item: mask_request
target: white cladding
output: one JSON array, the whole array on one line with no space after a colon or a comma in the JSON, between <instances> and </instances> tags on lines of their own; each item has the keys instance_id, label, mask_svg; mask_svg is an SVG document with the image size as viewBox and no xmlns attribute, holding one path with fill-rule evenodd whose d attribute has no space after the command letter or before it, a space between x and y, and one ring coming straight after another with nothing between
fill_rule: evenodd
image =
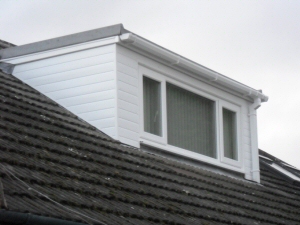
<instances>
[{"instance_id":1,"label":"white cladding","mask_svg":"<svg viewBox=\"0 0 300 225\"><path fill-rule=\"evenodd\" d=\"M139 147L139 109L139 103L138 80L138 61L131 58L119 51L119 46L117 46L116 58L117 60L117 85L118 89L117 94L118 126L119 140L127 144Z\"/></svg>"},{"instance_id":2,"label":"white cladding","mask_svg":"<svg viewBox=\"0 0 300 225\"><path fill-rule=\"evenodd\" d=\"M36 61L18 65L14 69L13 74L20 79L55 101L81 118L85 120L112 137L117 139L116 120L116 74L115 45L106 45L108 46L99 47L44 59Z\"/></svg>"},{"instance_id":3,"label":"white cladding","mask_svg":"<svg viewBox=\"0 0 300 225\"><path fill-rule=\"evenodd\" d=\"M20 79L55 101L78 116L112 137L126 144L139 147L140 145L142 131L140 126L142 109L140 102L141 97L140 86L142 77L139 73L141 66L162 74L183 84L197 89L223 101L239 105L241 110L241 127L240 131L241 135L241 142L242 162L241 167L235 168L229 165L213 164L244 173L246 179L251 179L252 162L250 128L248 112L249 107L252 103L235 95L215 87L208 82L204 82L180 71L174 69L150 58L142 55L117 44L112 44L104 46L98 47L66 54L27 63L16 65L13 74Z\"/></svg>"}]
</instances>

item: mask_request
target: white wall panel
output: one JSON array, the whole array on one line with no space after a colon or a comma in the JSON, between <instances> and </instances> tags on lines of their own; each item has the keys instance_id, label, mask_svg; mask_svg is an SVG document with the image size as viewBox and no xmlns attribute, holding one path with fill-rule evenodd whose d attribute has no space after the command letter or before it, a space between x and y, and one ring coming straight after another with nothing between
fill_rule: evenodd
<instances>
[{"instance_id":1,"label":"white wall panel","mask_svg":"<svg viewBox=\"0 0 300 225\"><path fill-rule=\"evenodd\" d=\"M120 140L124 140L126 144L130 144L136 147L139 147L139 113L138 78L138 62L127 55L122 54L118 51L123 47L117 46L117 81L118 91L117 93L118 99L117 103L118 107L118 120L119 136Z\"/></svg>"},{"instance_id":2,"label":"white wall panel","mask_svg":"<svg viewBox=\"0 0 300 225\"><path fill-rule=\"evenodd\" d=\"M119 136L119 141L127 145L132 146L139 148L140 147L135 145L137 145L137 142L134 140L129 139L122 136Z\"/></svg>"},{"instance_id":3,"label":"white wall panel","mask_svg":"<svg viewBox=\"0 0 300 225\"><path fill-rule=\"evenodd\" d=\"M101 91L94 93L71 97L67 98L62 98L64 99L57 100L58 103L65 106L66 107L78 105L87 103L92 102L102 101L108 99L115 99L116 95L116 91L114 90L107 90L105 91Z\"/></svg>"},{"instance_id":4,"label":"white wall panel","mask_svg":"<svg viewBox=\"0 0 300 225\"><path fill-rule=\"evenodd\" d=\"M112 118L107 117L104 119L99 119L91 121L88 122L90 123L96 127L101 127L101 130L105 128L110 128L115 126L115 117L110 117Z\"/></svg>"},{"instance_id":5,"label":"white wall panel","mask_svg":"<svg viewBox=\"0 0 300 225\"><path fill-rule=\"evenodd\" d=\"M113 127L105 128L101 128L101 131L113 138L115 139L119 139L118 138L117 132L115 126Z\"/></svg>"},{"instance_id":6,"label":"white wall panel","mask_svg":"<svg viewBox=\"0 0 300 225\"><path fill-rule=\"evenodd\" d=\"M118 83L119 90L123 91L134 96L138 96L138 88L135 86L131 85L119 80Z\"/></svg>"},{"instance_id":7,"label":"white wall panel","mask_svg":"<svg viewBox=\"0 0 300 225\"><path fill-rule=\"evenodd\" d=\"M138 96L136 96L126 92L119 89L118 92L118 99L120 99L129 103L136 105L138 105Z\"/></svg>"},{"instance_id":8,"label":"white wall panel","mask_svg":"<svg viewBox=\"0 0 300 225\"><path fill-rule=\"evenodd\" d=\"M112 53L104 55L91 57L87 58L84 58L80 60L65 62L67 63L62 63L46 66L48 67L43 67L25 71L16 73L14 74L21 79L25 80L30 79L37 77L40 77L52 74L60 73L68 71L70 71L82 68L87 67L93 66L102 63L108 63L113 61L113 55ZM28 74L28 71L30 71L30 74ZM43 59L46 60L48 59Z\"/></svg>"},{"instance_id":9,"label":"white wall panel","mask_svg":"<svg viewBox=\"0 0 300 225\"><path fill-rule=\"evenodd\" d=\"M118 100L118 105L119 109L123 109L130 112L137 114L139 113L139 109L137 105L129 103L129 102L124 101L121 99Z\"/></svg>"},{"instance_id":10,"label":"white wall panel","mask_svg":"<svg viewBox=\"0 0 300 225\"><path fill-rule=\"evenodd\" d=\"M78 86L62 90L50 92L45 92L46 95L55 100L71 97L98 92L101 91L110 90L115 88L115 81L113 80L109 80L111 81L100 82L87 85L82 85L79 83L78 82ZM36 89L42 92L43 92L43 89L39 87L36 88Z\"/></svg>"},{"instance_id":11,"label":"white wall panel","mask_svg":"<svg viewBox=\"0 0 300 225\"><path fill-rule=\"evenodd\" d=\"M119 114L119 118L121 118L132 122L137 124L139 123L139 119L138 114L130 112L126 110L124 110L120 108L119 108L118 112Z\"/></svg>"},{"instance_id":12,"label":"white wall panel","mask_svg":"<svg viewBox=\"0 0 300 225\"><path fill-rule=\"evenodd\" d=\"M119 127L119 136L122 137L129 139L134 141L135 140L139 139L139 134L131 129L130 130L122 128L123 127Z\"/></svg>"},{"instance_id":13,"label":"white wall panel","mask_svg":"<svg viewBox=\"0 0 300 225\"><path fill-rule=\"evenodd\" d=\"M95 120L108 118L115 114L115 108L106 108L108 109L104 109L92 111L82 113L78 113L77 115L89 122L89 121L93 121Z\"/></svg>"},{"instance_id":14,"label":"white wall panel","mask_svg":"<svg viewBox=\"0 0 300 225\"><path fill-rule=\"evenodd\" d=\"M37 86L54 83L64 81L66 81L78 78L85 77L90 75L101 74L101 76L105 76L105 74L110 72L113 71L114 63L115 62L108 62L110 63L101 64L97 64L89 67L85 67L74 70L72 70L55 74L45 75L47 76L41 76L33 78L28 79L27 82L30 82L32 85Z\"/></svg>"},{"instance_id":15,"label":"white wall panel","mask_svg":"<svg viewBox=\"0 0 300 225\"><path fill-rule=\"evenodd\" d=\"M83 86L90 85L97 83L100 83L108 81L113 80L113 78L114 72L112 71L104 74L99 74L89 75L87 76L74 79L66 80L53 83L46 84L42 85L37 85L36 88L40 89L38 90L43 90L45 93L58 91L68 89L79 86Z\"/></svg>"},{"instance_id":16,"label":"white wall panel","mask_svg":"<svg viewBox=\"0 0 300 225\"><path fill-rule=\"evenodd\" d=\"M96 56L100 56L104 54L113 53L114 49L111 44L106 46L104 46L97 48L90 49L88 50L75 52L70 54L67 54L41 60L19 65L14 69L14 73L18 73L24 71L31 70L43 67L46 67L50 65L61 64L67 62L78 60L85 58Z\"/></svg>"},{"instance_id":17,"label":"white wall panel","mask_svg":"<svg viewBox=\"0 0 300 225\"><path fill-rule=\"evenodd\" d=\"M110 99L94 102L82 104L77 105L68 107L69 110L76 114L85 113L91 111L102 110L108 108L114 108L115 106L115 99L112 98Z\"/></svg>"},{"instance_id":18,"label":"white wall panel","mask_svg":"<svg viewBox=\"0 0 300 225\"><path fill-rule=\"evenodd\" d=\"M39 91L56 101L64 107L89 123L117 139L116 124L116 75L115 44L71 53L24 64L16 66L14 70L14 75Z\"/></svg>"},{"instance_id":19,"label":"white wall panel","mask_svg":"<svg viewBox=\"0 0 300 225\"><path fill-rule=\"evenodd\" d=\"M118 122L120 127L125 127L132 128L132 130L137 130L139 129L139 125L138 124L128 120L121 118L119 118L119 122Z\"/></svg>"},{"instance_id":20,"label":"white wall panel","mask_svg":"<svg viewBox=\"0 0 300 225\"><path fill-rule=\"evenodd\" d=\"M138 79L127 74L123 73L119 71L118 72L118 80L131 85L137 87L138 85Z\"/></svg>"}]
</instances>

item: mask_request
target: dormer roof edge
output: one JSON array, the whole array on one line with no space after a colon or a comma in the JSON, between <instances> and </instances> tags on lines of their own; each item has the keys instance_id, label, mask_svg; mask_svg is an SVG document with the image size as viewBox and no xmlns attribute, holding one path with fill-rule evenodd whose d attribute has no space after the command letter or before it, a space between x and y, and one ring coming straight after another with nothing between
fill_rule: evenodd
<instances>
[{"instance_id":1,"label":"dormer roof edge","mask_svg":"<svg viewBox=\"0 0 300 225\"><path fill-rule=\"evenodd\" d=\"M0 50L0 60L21 56L49 50L73 45L82 43L96 40L110 37L122 35L124 33L128 33L128 31L124 29L123 24L114 25L96 29L68 35L55 38L41 41L23 45L14 47L10 47L5 49Z\"/></svg>"}]
</instances>

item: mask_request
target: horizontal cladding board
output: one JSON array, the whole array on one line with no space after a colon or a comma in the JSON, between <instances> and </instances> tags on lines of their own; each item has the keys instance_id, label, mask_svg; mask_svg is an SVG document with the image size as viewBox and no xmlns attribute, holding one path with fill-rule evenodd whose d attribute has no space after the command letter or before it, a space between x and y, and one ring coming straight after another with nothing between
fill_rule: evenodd
<instances>
[{"instance_id":1,"label":"horizontal cladding board","mask_svg":"<svg viewBox=\"0 0 300 225\"><path fill-rule=\"evenodd\" d=\"M243 128L243 136L250 138L250 130L245 128Z\"/></svg>"},{"instance_id":2,"label":"horizontal cladding board","mask_svg":"<svg viewBox=\"0 0 300 225\"><path fill-rule=\"evenodd\" d=\"M118 98L122 100L130 103L136 105L138 105L138 97L131 94L125 92L121 90L118 90Z\"/></svg>"},{"instance_id":3,"label":"horizontal cladding board","mask_svg":"<svg viewBox=\"0 0 300 225\"><path fill-rule=\"evenodd\" d=\"M137 133L139 132L139 126L138 124L131 121L126 120L120 117L118 121L119 127L125 128L125 129L133 131Z\"/></svg>"},{"instance_id":4,"label":"horizontal cladding board","mask_svg":"<svg viewBox=\"0 0 300 225\"><path fill-rule=\"evenodd\" d=\"M118 84L119 91L120 90L133 95L136 96L138 96L138 88L135 86L130 85L125 83L121 81L119 81Z\"/></svg>"},{"instance_id":5,"label":"horizontal cladding board","mask_svg":"<svg viewBox=\"0 0 300 225\"><path fill-rule=\"evenodd\" d=\"M25 80L32 85L34 86L38 86L46 84L54 83L69 80L78 78L85 77L96 74L104 74L109 72L113 70L114 68L114 62L110 62L110 63L95 65L87 67L80 68L59 73L46 75L41 77L37 77L30 79Z\"/></svg>"},{"instance_id":6,"label":"horizontal cladding board","mask_svg":"<svg viewBox=\"0 0 300 225\"><path fill-rule=\"evenodd\" d=\"M248 117L248 108L246 107L242 107L241 111L241 115L244 117Z\"/></svg>"},{"instance_id":7,"label":"horizontal cladding board","mask_svg":"<svg viewBox=\"0 0 300 225\"><path fill-rule=\"evenodd\" d=\"M123 109L130 112L137 114L139 113L139 109L137 105L124 101L120 99L118 101L118 107L121 109Z\"/></svg>"},{"instance_id":8,"label":"horizontal cladding board","mask_svg":"<svg viewBox=\"0 0 300 225\"><path fill-rule=\"evenodd\" d=\"M119 71L135 78L139 77L138 76L138 71L134 68L132 68L126 65L122 64L118 62L117 65L117 71Z\"/></svg>"},{"instance_id":9,"label":"horizontal cladding board","mask_svg":"<svg viewBox=\"0 0 300 225\"><path fill-rule=\"evenodd\" d=\"M131 131L132 130L125 129L120 127L119 130L119 135L120 137L124 137L130 139L134 141L139 140L139 133Z\"/></svg>"},{"instance_id":10,"label":"horizontal cladding board","mask_svg":"<svg viewBox=\"0 0 300 225\"><path fill-rule=\"evenodd\" d=\"M244 159L245 165L245 167L251 168L252 167L251 162L251 160L247 159L245 161Z\"/></svg>"},{"instance_id":11,"label":"horizontal cladding board","mask_svg":"<svg viewBox=\"0 0 300 225\"><path fill-rule=\"evenodd\" d=\"M69 107L66 108L76 114L85 113L91 111L101 110L109 108L115 107L115 99L110 99L106 100L98 101L95 102L83 104L78 105Z\"/></svg>"},{"instance_id":12,"label":"horizontal cladding board","mask_svg":"<svg viewBox=\"0 0 300 225\"><path fill-rule=\"evenodd\" d=\"M252 179L251 175L248 173L245 174L245 179L250 180Z\"/></svg>"},{"instance_id":13,"label":"horizontal cladding board","mask_svg":"<svg viewBox=\"0 0 300 225\"><path fill-rule=\"evenodd\" d=\"M249 120L247 121L243 121L242 126L243 126L243 130L244 129L250 130L250 125Z\"/></svg>"},{"instance_id":14,"label":"horizontal cladding board","mask_svg":"<svg viewBox=\"0 0 300 225\"><path fill-rule=\"evenodd\" d=\"M109 53L109 54L87 58L79 59L79 60L56 64L49 66L35 69L17 73L14 70L14 75L21 79L21 80L25 80L32 79L36 77L47 76L45 75L60 73L68 71L70 71L82 68L92 66L106 63L110 63L114 61L114 55L113 53Z\"/></svg>"},{"instance_id":15,"label":"horizontal cladding board","mask_svg":"<svg viewBox=\"0 0 300 225\"><path fill-rule=\"evenodd\" d=\"M106 134L113 138L116 138L116 128L114 127L109 128L105 128L101 129L97 127L99 129Z\"/></svg>"},{"instance_id":16,"label":"horizontal cladding board","mask_svg":"<svg viewBox=\"0 0 300 225\"><path fill-rule=\"evenodd\" d=\"M49 93L46 95L55 100L60 99L72 97L82 95L87 94L109 90L114 89L116 85L115 84L114 80L110 81L102 82L99 83L81 86L76 87L68 89L58 91ZM43 93L43 89L39 90L39 87L35 88Z\"/></svg>"},{"instance_id":17,"label":"horizontal cladding board","mask_svg":"<svg viewBox=\"0 0 300 225\"><path fill-rule=\"evenodd\" d=\"M131 85L137 87L138 87L138 79L126 74L119 71L118 70L117 75L118 80Z\"/></svg>"},{"instance_id":18,"label":"horizontal cladding board","mask_svg":"<svg viewBox=\"0 0 300 225\"><path fill-rule=\"evenodd\" d=\"M119 138L120 142L125 143L128 145L133 146L139 148L140 148L139 140L136 141L123 137L120 136Z\"/></svg>"},{"instance_id":19,"label":"horizontal cladding board","mask_svg":"<svg viewBox=\"0 0 300 225\"><path fill-rule=\"evenodd\" d=\"M101 74L96 74L89 76L82 77L80 78L63 81L52 83L38 86L34 87L37 88L41 90L43 90L44 93L52 92L61 90L73 88L79 86L87 85L97 83L106 82L112 80L114 80L114 72L112 71L107 73Z\"/></svg>"},{"instance_id":20,"label":"horizontal cladding board","mask_svg":"<svg viewBox=\"0 0 300 225\"><path fill-rule=\"evenodd\" d=\"M117 61L123 64L123 65L127 65L127 66L137 70L138 68L138 64L136 60L132 59L124 54L120 53L121 48L122 48L121 46L117 46Z\"/></svg>"},{"instance_id":21,"label":"horizontal cladding board","mask_svg":"<svg viewBox=\"0 0 300 225\"><path fill-rule=\"evenodd\" d=\"M139 122L139 118L138 114L133 113L122 109L119 109L119 117L132 122L138 124Z\"/></svg>"},{"instance_id":22,"label":"horizontal cladding board","mask_svg":"<svg viewBox=\"0 0 300 225\"><path fill-rule=\"evenodd\" d=\"M251 160L251 153L249 152L244 152L244 158L250 160Z\"/></svg>"},{"instance_id":23,"label":"horizontal cladding board","mask_svg":"<svg viewBox=\"0 0 300 225\"><path fill-rule=\"evenodd\" d=\"M57 100L58 103L65 106L65 107L79 105L79 104L83 104L91 102L102 101L108 99L115 98L116 94L115 90L108 90L104 91L99 91L95 93L80 95L81 96L76 96L63 99Z\"/></svg>"},{"instance_id":24,"label":"horizontal cladding board","mask_svg":"<svg viewBox=\"0 0 300 225\"><path fill-rule=\"evenodd\" d=\"M249 145L251 145L251 141L250 137L243 136L243 143Z\"/></svg>"},{"instance_id":25,"label":"horizontal cladding board","mask_svg":"<svg viewBox=\"0 0 300 225\"><path fill-rule=\"evenodd\" d=\"M115 127L115 118L113 117L108 117L108 118L96 120L90 122L91 124L101 130L105 128Z\"/></svg>"},{"instance_id":26,"label":"horizontal cladding board","mask_svg":"<svg viewBox=\"0 0 300 225\"><path fill-rule=\"evenodd\" d=\"M90 112L82 113L78 113L77 115L82 118L88 122L102 119L109 118L110 118L115 115L115 108L107 108L109 109L98 110Z\"/></svg>"},{"instance_id":27,"label":"horizontal cladding board","mask_svg":"<svg viewBox=\"0 0 300 225\"><path fill-rule=\"evenodd\" d=\"M20 72L34 69L44 67L51 65L57 64L57 62L62 63L63 63L89 57L97 56L114 52L114 48L113 45L107 45L109 46L104 46L96 48L85 50L59 56L49 58L37 61L24 64L20 65L14 69L14 72L18 73Z\"/></svg>"}]
</instances>

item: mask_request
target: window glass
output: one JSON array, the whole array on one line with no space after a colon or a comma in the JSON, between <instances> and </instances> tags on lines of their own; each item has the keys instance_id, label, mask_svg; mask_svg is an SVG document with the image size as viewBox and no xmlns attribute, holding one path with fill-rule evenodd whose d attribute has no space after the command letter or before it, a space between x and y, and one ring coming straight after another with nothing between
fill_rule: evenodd
<instances>
[{"instance_id":1,"label":"window glass","mask_svg":"<svg viewBox=\"0 0 300 225\"><path fill-rule=\"evenodd\" d=\"M223 129L224 149L224 156L228 158L236 160L238 159L237 148L237 143L236 124L236 113L227 109L223 108Z\"/></svg>"},{"instance_id":2,"label":"window glass","mask_svg":"<svg viewBox=\"0 0 300 225\"><path fill-rule=\"evenodd\" d=\"M144 109L144 131L155 135L162 136L162 127L161 102L161 86L160 82L158 82L149 78L145 77L143 79L143 87Z\"/></svg>"},{"instance_id":3,"label":"window glass","mask_svg":"<svg viewBox=\"0 0 300 225\"><path fill-rule=\"evenodd\" d=\"M198 153L211 157L216 158L216 153L215 108L215 102L183 89L171 84L167 83L167 122L168 140L168 144L189 150Z\"/></svg>"}]
</instances>

